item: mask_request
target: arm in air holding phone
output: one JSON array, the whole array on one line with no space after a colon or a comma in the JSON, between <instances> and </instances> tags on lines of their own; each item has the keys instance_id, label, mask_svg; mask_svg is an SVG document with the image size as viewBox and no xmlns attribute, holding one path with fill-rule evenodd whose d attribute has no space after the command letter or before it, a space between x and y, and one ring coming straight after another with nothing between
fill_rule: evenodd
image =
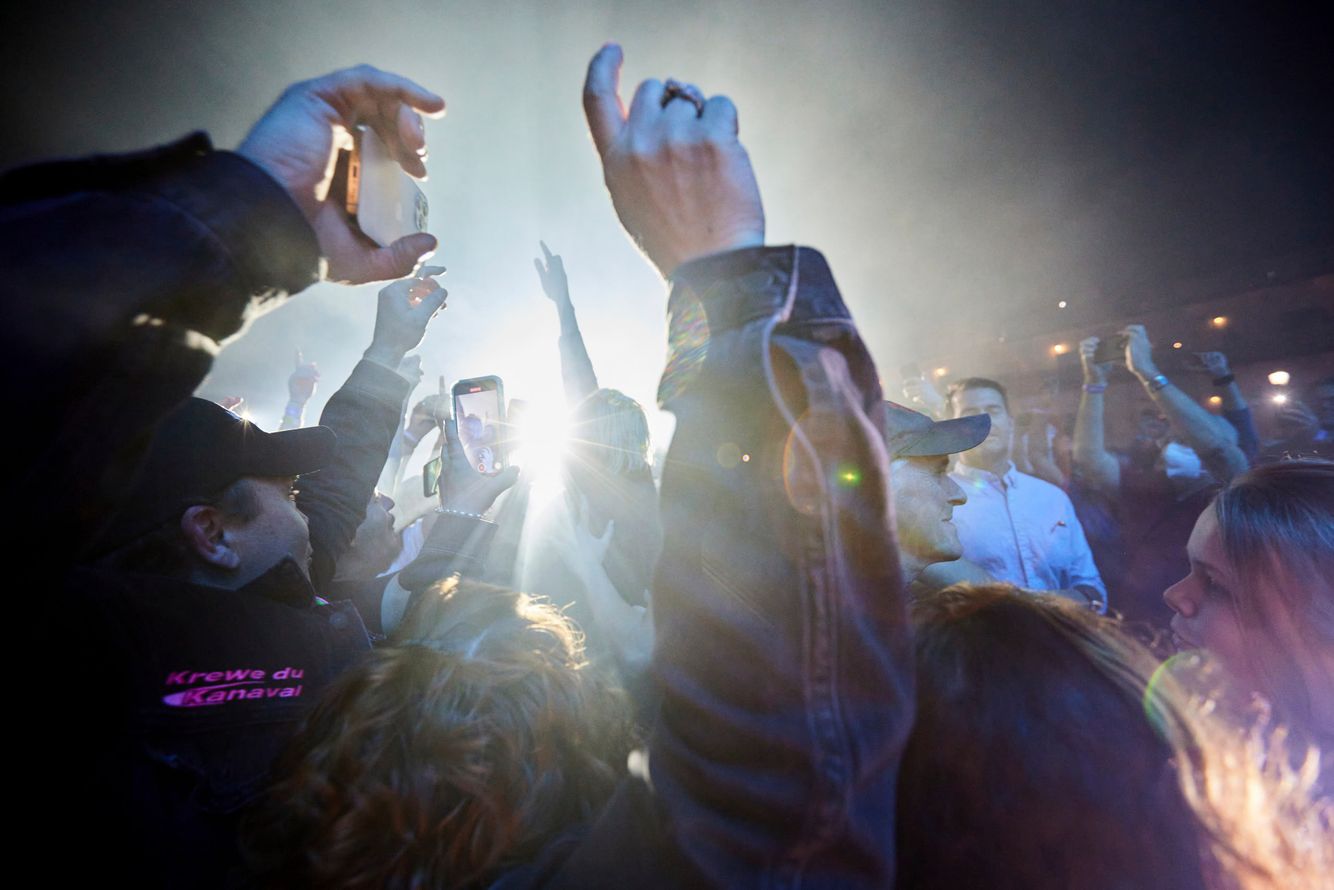
<instances>
[{"instance_id":1,"label":"arm in air holding phone","mask_svg":"<svg viewBox=\"0 0 1334 890\"><path fill-rule=\"evenodd\" d=\"M1212 415L1189 395L1171 383L1165 375L1161 374L1153 360L1151 344L1144 326L1136 324L1127 327L1123 332L1127 338L1126 367L1138 378L1150 397L1169 420L1172 428L1196 453L1215 479L1223 484L1249 467L1249 462L1237 444L1237 434L1230 424Z\"/></svg>"},{"instance_id":2,"label":"arm in air holding phone","mask_svg":"<svg viewBox=\"0 0 1334 890\"><path fill-rule=\"evenodd\" d=\"M1108 493L1115 493L1120 488L1120 465L1115 456L1107 450L1105 442L1105 394L1112 365L1110 361L1099 361L1099 337L1088 337L1078 344L1084 382L1075 421L1072 456L1073 468L1086 485Z\"/></svg>"}]
</instances>

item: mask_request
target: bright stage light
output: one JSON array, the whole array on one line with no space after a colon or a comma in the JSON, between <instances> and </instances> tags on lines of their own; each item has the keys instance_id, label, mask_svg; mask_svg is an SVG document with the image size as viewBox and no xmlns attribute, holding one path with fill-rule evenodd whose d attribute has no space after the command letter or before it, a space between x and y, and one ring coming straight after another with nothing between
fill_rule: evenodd
<instances>
[{"instance_id":1,"label":"bright stage light","mask_svg":"<svg viewBox=\"0 0 1334 890\"><path fill-rule=\"evenodd\" d=\"M1274 404L1281 405L1288 403L1288 396L1284 393L1277 393L1272 396L1271 400Z\"/></svg>"},{"instance_id":2,"label":"bright stage light","mask_svg":"<svg viewBox=\"0 0 1334 890\"><path fill-rule=\"evenodd\" d=\"M1290 376L1289 372L1282 370L1277 370L1272 372L1268 376L1268 380L1270 384L1277 386L1285 386L1289 384L1290 380Z\"/></svg>"}]
</instances>

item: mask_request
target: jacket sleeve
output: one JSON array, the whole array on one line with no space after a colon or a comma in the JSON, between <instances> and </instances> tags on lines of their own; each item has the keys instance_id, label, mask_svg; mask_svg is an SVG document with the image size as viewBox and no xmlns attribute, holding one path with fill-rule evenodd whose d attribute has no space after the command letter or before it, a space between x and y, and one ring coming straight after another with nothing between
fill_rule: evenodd
<instances>
[{"instance_id":1,"label":"jacket sleeve","mask_svg":"<svg viewBox=\"0 0 1334 890\"><path fill-rule=\"evenodd\" d=\"M318 279L319 253L315 236L297 207L273 179L237 154L213 150L202 133L173 144L136 154L44 163L0 175L0 256L5 323L0 328L7 367L22 374L26 385L11 388L10 411L25 418L30 433L15 445L44 506L74 540L85 540L128 486L156 422L192 392L207 372L220 343L240 330L250 316Z\"/></svg>"},{"instance_id":2,"label":"jacket sleeve","mask_svg":"<svg viewBox=\"0 0 1334 890\"><path fill-rule=\"evenodd\" d=\"M398 432L402 405L410 388L409 382L397 373L365 359L357 365L344 385L331 397L322 414L319 424L335 431L339 441L332 464L299 479L297 504L309 521L312 552L311 581L317 591L329 591L338 559L347 551L362 521L393 439Z\"/></svg>"},{"instance_id":3,"label":"jacket sleeve","mask_svg":"<svg viewBox=\"0 0 1334 890\"><path fill-rule=\"evenodd\" d=\"M677 416L676 431L664 469L661 503L665 540L654 583L653 605L657 636L653 669L663 700L650 738L647 782L630 779L553 884L613 887L621 879L649 886L893 886L896 773L913 715L912 665L906 607L890 518L887 454L879 430L880 396L877 375L821 255L811 249L754 248L697 260L678 271L670 303L670 359L660 386L660 402Z\"/></svg>"}]
</instances>

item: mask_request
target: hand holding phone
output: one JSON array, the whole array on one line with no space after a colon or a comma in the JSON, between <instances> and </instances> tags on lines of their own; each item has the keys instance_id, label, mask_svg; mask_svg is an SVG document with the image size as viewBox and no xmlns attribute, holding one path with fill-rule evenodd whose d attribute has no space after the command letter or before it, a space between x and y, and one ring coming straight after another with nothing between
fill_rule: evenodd
<instances>
[{"instance_id":1,"label":"hand holding phone","mask_svg":"<svg viewBox=\"0 0 1334 890\"><path fill-rule=\"evenodd\" d=\"M460 380L452 387L454 417L461 446L474 469L479 473L493 475L507 466L503 383L497 375Z\"/></svg>"}]
</instances>

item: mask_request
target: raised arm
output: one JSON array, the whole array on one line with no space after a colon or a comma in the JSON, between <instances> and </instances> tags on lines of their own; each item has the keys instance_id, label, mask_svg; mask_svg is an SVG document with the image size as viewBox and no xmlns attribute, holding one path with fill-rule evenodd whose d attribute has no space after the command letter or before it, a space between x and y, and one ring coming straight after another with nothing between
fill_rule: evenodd
<instances>
[{"instance_id":1,"label":"raised arm","mask_svg":"<svg viewBox=\"0 0 1334 890\"><path fill-rule=\"evenodd\" d=\"M1111 363L1098 363L1093 360L1100 341L1098 337L1088 337L1079 344L1084 382L1075 422L1072 453L1074 469L1084 483L1101 490L1113 492L1120 487L1120 464L1106 448L1104 427L1105 397Z\"/></svg>"},{"instance_id":2,"label":"raised arm","mask_svg":"<svg viewBox=\"0 0 1334 890\"><path fill-rule=\"evenodd\" d=\"M544 242L539 242L545 257L533 260L544 291L556 307L560 323L560 337L559 342L562 375L567 401L570 407L577 406L598 390L598 382L581 334L569 292L567 278L560 255L552 254Z\"/></svg>"},{"instance_id":3,"label":"raised arm","mask_svg":"<svg viewBox=\"0 0 1334 890\"><path fill-rule=\"evenodd\" d=\"M631 792L620 794L566 868L564 885L651 881L679 886L892 886L896 771L912 718L913 694L906 610L890 522L887 455L874 417L882 406L876 373L820 253L795 247L762 247L764 223L755 177L737 135L736 110L728 99L652 80L640 85L627 116L615 91L622 53L612 44L591 63L584 101L615 207L629 235L674 285L669 304L670 356L659 390L660 403L678 417L661 489L665 541L654 582L655 672L662 694L661 716L648 745L652 803L636 806Z\"/></svg>"},{"instance_id":4,"label":"raised arm","mask_svg":"<svg viewBox=\"0 0 1334 890\"><path fill-rule=\"evenodd\" d=\"M208 372L219 343L236 334L252 316L318 280L322 267L343 280L364 281L404 275L435 240L426 234L380 249L360 238L321 192L339 131L364 121L378 129L410 172L420 171L424 137L417 111L440 112L444 100L406 80L365 66L296 84L260 119L238 153L215 151L204 134L195 134L175 144L134 154L39 164L0 175L0 263L6 271L0 289L5 315L0 337L7 361L41 386L21 387L12 409L24 416L33 431L16 456L37 489L21 502L42 503L73 541L86 540L129 485L156 422L192 393Z\"/></svg>"},{"instance_id":5,"label":"raised arm","mask_svg":"<svg viewBox=\"0 0 1334 890\"><path fill-rule=\"evenodd\" d=\"M429 275L440 273L439 267L425 267L421 277L395 281L381 290L372 343L344 386L330 398L321 417L321 425L329 427L338 435L338 446L333 463L299 481L298 506L309 520L312 552L311 579L317 591L326 591L334 576L337 560L346 552L361 522L394 438L399 429L402 406L412 384L397 372L405 355L419 343L431 318L442 308L447 294Z\"/></svg>"},{"instance_id":6,"label":"raised arm","mask_svg":"<svg viewBox=\"0 0 1334 890\"><path fill-rule=\"evenodd\" d=\"M1202 373L1207 374L1221 398L1222 419L1235 429L1237 446L1249 460L1253 461L1259 452L1260 444L1252 413L1230 367L1226 354L1216 351L1197 353Z\"/></svg>"},{"instance_id":7,"label":"raised arm","mask_svg":"<svg viewBox=\"0 0 1334 890\"><path fill-rule=\"evenodd\" d=\"M1236 431L1224 421L1213 416L1160 372L1153 360L1151 344L1144 325L1129 325L1124 332L1127 337L1126 366L1140 381L1149 395L1168 418L1173 428L1198 455L1214 476L1224 484L1235 475L1246 470L1250 464L1238 446Z\"/></svg>"}]
</instances>

